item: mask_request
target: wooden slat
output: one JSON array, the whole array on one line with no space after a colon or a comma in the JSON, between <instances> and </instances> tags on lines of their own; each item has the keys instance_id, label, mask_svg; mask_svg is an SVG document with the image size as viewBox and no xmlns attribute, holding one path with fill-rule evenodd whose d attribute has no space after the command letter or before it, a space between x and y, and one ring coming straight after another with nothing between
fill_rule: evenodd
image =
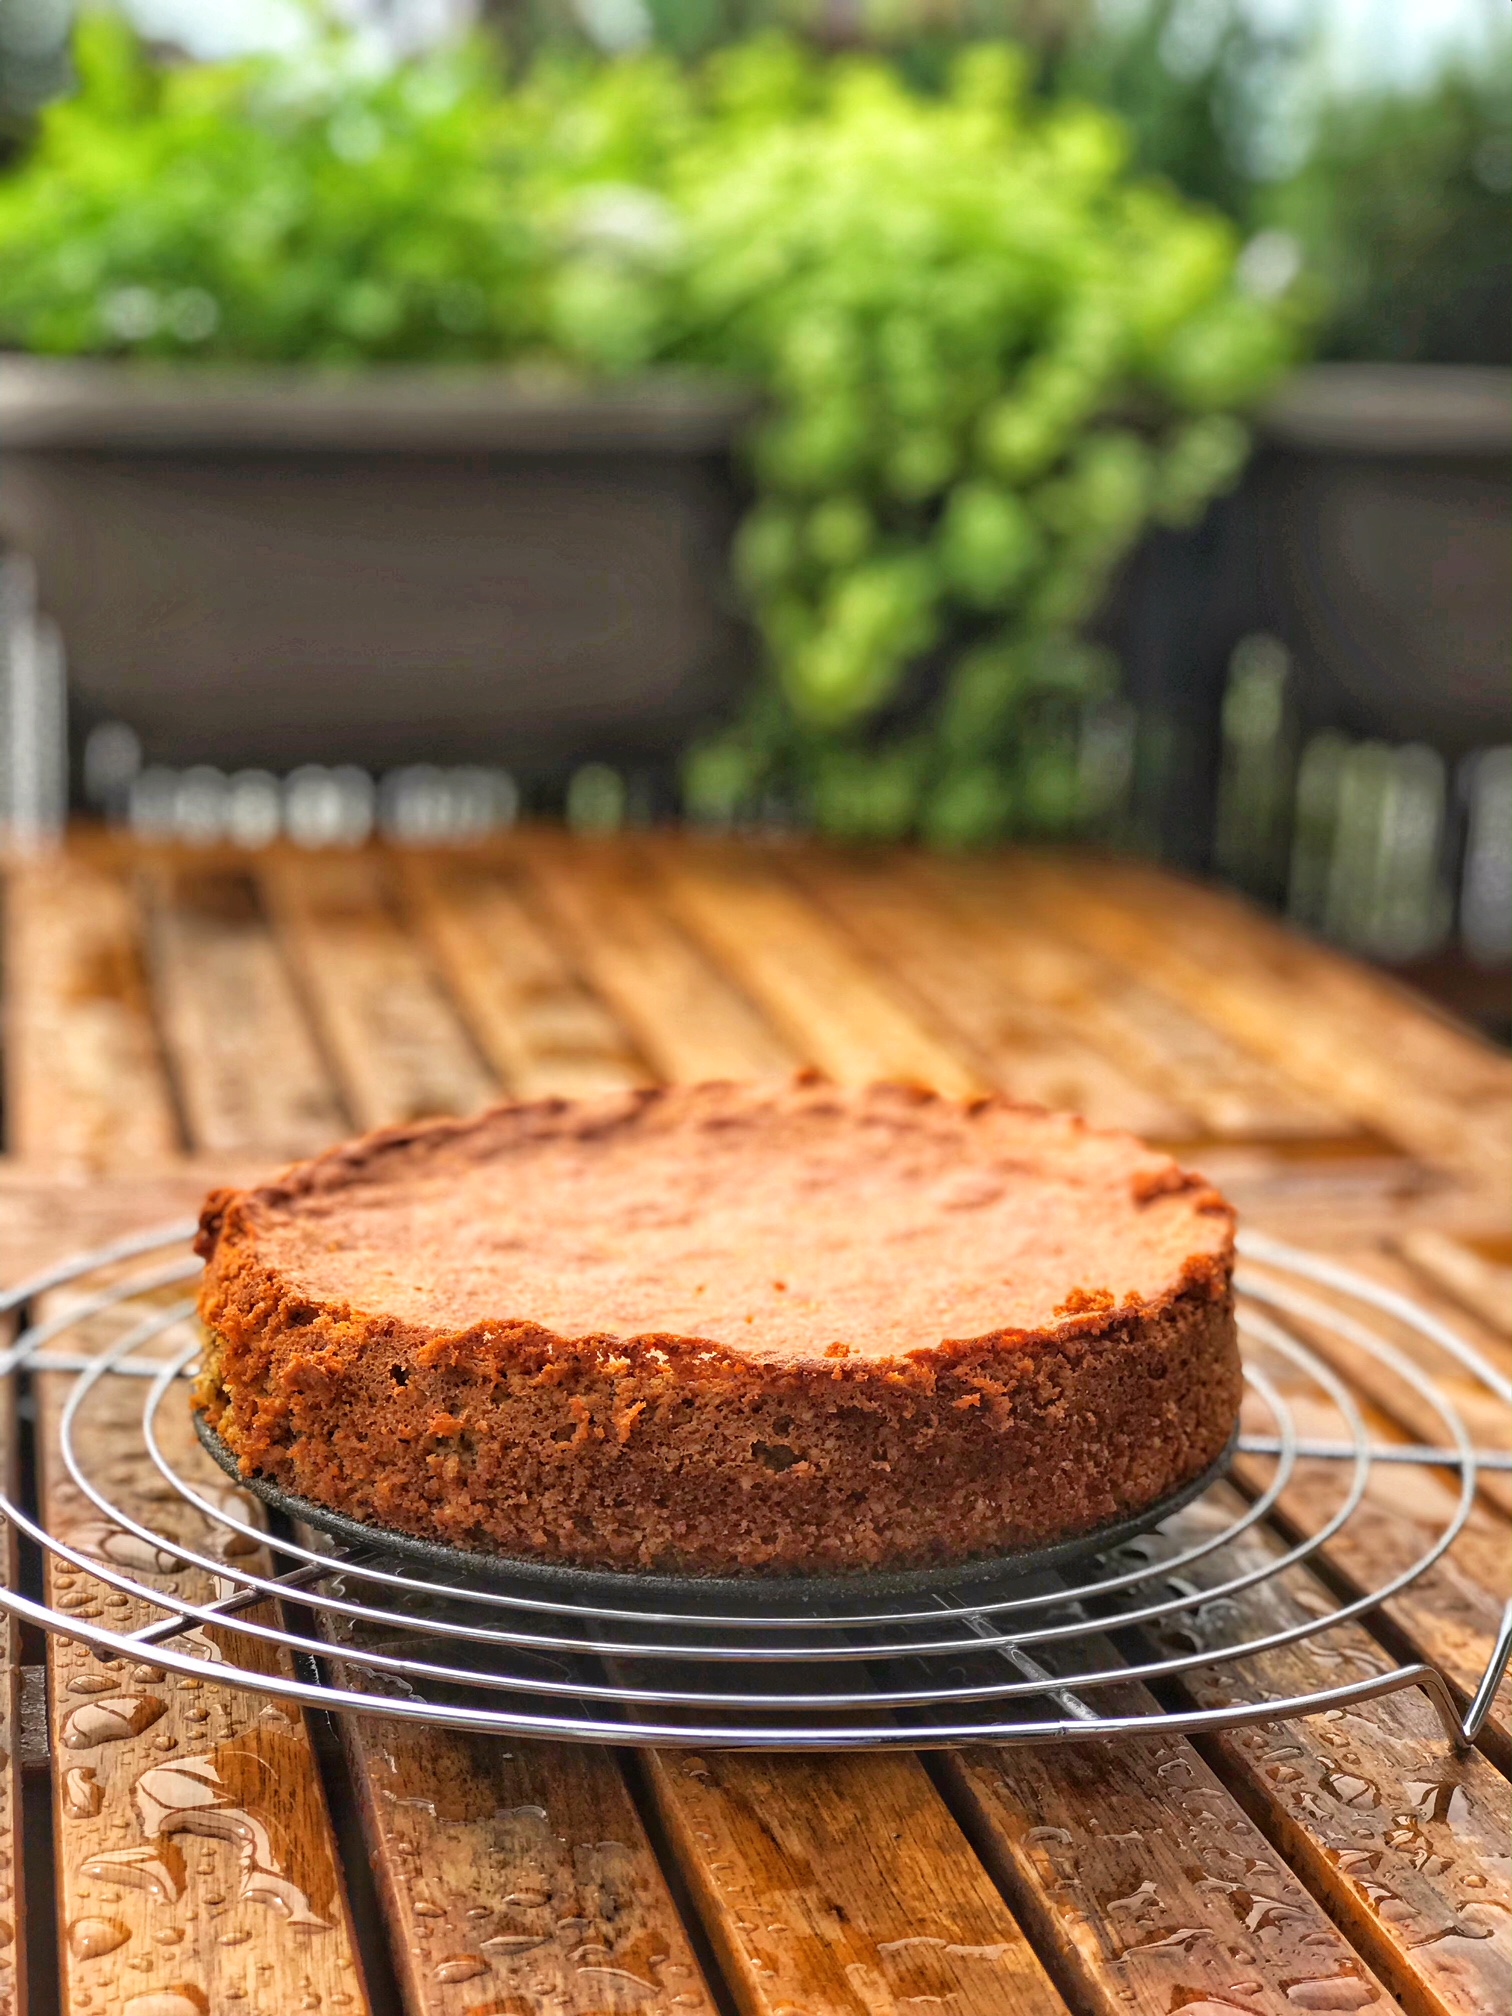
<instances>
[{"instance_id":1,"label":"wooden slat","mask_svg":"<svg viewBox=\"0 0 1512 2016\"><path fill-rule=\"evenodd\" d=\"M1507 1865L1508 1787L1481 1754L1455 1755L1429 1703L1418 1692L1403 1692L1269 1728L1228 1731L1210 1738L1211 1754L1257 1819L1414 2016L1480 2016L1504 2004L1509 1966ZM1238 1695L1278 1698L1317 1687L1320 1664L1336 1685L1367 1678L1391 1663L1359 1625L1345 1625L1316 1640L1267 1652L1239 1666L1201 1669L1183 1677L1179 1687L1196 1706L1219 1706ZM1232 1636L1236 1623L1252 1634L1290 1628L1334 1607L1310 1574L1294 1571L1204 1609L1188 1610L1156 1631L1157 1643L1187 1653ZM1151 1561L1229 1520L1244 1501L1226 1485L1134 1548ZM1281 1544L1262 1530L1253 1530L1220 1555L1182 1569L1182 1583L1190 1592L1274 1558Z\"/></svg>"},{"instance_id":2,"label":"wooden slat","mask_svg":"<svg viewBox=\"0 0 1512 2016\"><path fill-rule=\"evenodd\" d=\"M10 1158L0 1158L0 1279L11 1283L131 1232L192 1220L209 1188L223 1182L253 1182L267 1169L263 1160L231 1162L184 1157L164 1166L92 1178L77 1172L37 1171Z\"/></svg>"},{"instance_id":3,"label":"wooden slat","mask_svg":"<svg viewBox=\"0 0 1512 2016\"><path fill-rule=\"evenodd\" d=\"M1160 988L1311 1092L1402 1146L1505 1197L1508 1183L1508 1065L1492 1048L1442 1021L1393 986L1232 898L1119 860L1085 863L1015 855L999 869L1001 884L1055 923L1055 927Z\"/></svg>"},{"instance_id":4,"label":"wooden slat","mask_svg":"<svg viewBox=\"0 0 1512 2016\"><path fill-rule=\"evenodd\" d=\"M518 854L544 898L576 965L610 1006L659 1077L687 1081L787 1074L801 1059L728 979L717 972L666 914L657 884L642 860L594 839L573 841L538 833L521 837Z\"/></svg>"},{"instance_id":5,"label":"wooden slat","mask_svg":"<svg viewBox=\"0 0 1512 2016\"><path fill-rule=\"evenodd\" d=\"M91 1171L126 1170L175 1154L181 1145L170 1087L164 1073L144 978L140 922L126 875L71 855L63 854L12 864L6 879L4 962L5 990L6 1147L35 1165Z\"/></svg>"},{"instance_id":6,"label":"wooden slat","mask_svg":"<svg viewBox=\"0 0 1512 2016\"><path fill-rule=\"evenodd\" d=\"M975 1749L940 1758L938 1768L977 1847L1042 1951L1052 1954L1075 2007L1162 2016L1177 2007L1228 2008L1288 2016L1300 2008L1386 2010L1384 1993L1343 1935L1193 1747L1182 1739L1155 1736L1108 1744L1065 1744L1046 1749ZM1104 1713L1149 1714L1156 1706L1144 1687L1132 1683L1097 1692L1097 1705ZM1105 1664L1120 1663L1106 1647Z\"/></svg>"},{"instance_id":7,"label":"wooden slat","mask_svg":"<svg viewBox=\"0 0 1512 2016\"><path fill-rule=\"evenodd\" d=\"M347 1131L347 1120L261 907L251 875L232 869L200 869L162 862L143 872L152 980L191 1138L199 1150L235 1155L261 1153L284 1159L314 1152Z\"/></svg>"},{"instance_id":8,"label":"wooden slat","mask_svg":"<svg viewBox=\"0 0 1512 2016\"><path fill-rule=\"evenodd\" d=\"M368 2008L315 1755L300 1712L262 1696L168 1675L148 1661L100 1661L82 1645L54 1640L48 1665L63 2010L97 2016L179 2016L179 2010L327 2010L357 2016ZM151 1528L215 1554L219 1536L244 1546L166 1491L133 1426L144 1396L140 1380L106 1380L92 1394L75 1439L87 1473L105 1485L114 1503ZM49 1530L153 1585L205 1602L217 1593L216 1577L180 1564L101 1516L65 1474L58 1452L58 1423L72 1380L52 1373L39 1378L43 1511ZM153 1606L50 1559L46 1595L56 1607L130 1632L162 1614ZM248 1505L199 1450L184 1408L169 1405L160 1422L171 1460L210 1496ZM232 1657L270 1675L292 1671L274 1648L215 1629L183 1641L201 1655ZM253 1552L244 1559L266 1572L266 1556Z\"/></svg>"},{"instance_id":9,"label":"wooden slat","mask_svg":"<svg viewBox=\"0 0 1512 2016\"><path fill-rule=\"evenodd\" d=\"M1403 1324L1323 1287L1276 1279L1269 1269L1251 1265L1246 1271L1257 1283L1270 1279L1277 1292L1305 1296L1308 1302L1341 1310L1345 1320L1366 1318L1370 1333L1394 1345L1411 1364L1430 1375L1434 1386L1463 1422L1475 1447L1506 1451L1509 1443L1508 1406L1485 1385ZM1376 1353L1339 1328L1281 1312L1286 1327L1341 1373L1355 1395L1367 1397L1413 1439L1432 1446L1450 1440L1443 1414L1423 1392ZM1505 1515L1511 1503L1507 1473L1487 1469L1478 1474L1480 1492ZM1385 1256L1369 1256L1369 1269L1378 1279L1387 1269ZM1471 1326L1463 1317L1457 1325L1462 1333Z\"/></svg>"},{"instance_id":10,"label":"wooden slat","mask_svg":"<svg viewBox=\"0 0 1512 2016\"><path fill-rule=\"evenodd\" d=\"M1449 1234L1432 1227L1419 1227L1406 1230L1397 1241L1400 1251L1412 1268L1503 1339L1512 1331L1512 1268L1492 1261Z\"/></svg>"},{"instance_id":11,"label":"wooden slat","mask_svg":"<svg viewBox=\"0 0 1512 2016\"><path fill-rule=\"evenodd\" d=\"M492 1069L515 1096L583 1096L644 1081L648 1074L608 1010L576 977L531 906L528 893L503 865L468 857L418 856L405 858L401 870L412 916Z\"/></svg>"},{"instance_id":12,"label":"wooden slat","mask_svg":"<svg viewBox=\"0 0 1512 2016\"><path fill-rule=\"evenodd\" d=\"M1477 1503L1452 1550L1381 1607L1384 1619L1408 1653L1440 1669L1464 1704L1473 1696L1493 1649L1508 1585L1508 1531L1505 1517ZM1416 1562L1446 1528L1458 1496L1439 1476L1418 1466L1374 1465L1363 1506L1326 1545L1330 1574L1354 1594L1377 1590ZM1338 1464L1301 1463L1277 1508L1289 1532L1306 1537L1318 1532L1338 1506L1344 1484ZM1341 1432L1337 1413L1279 1367L1269 1368L1290 1403L1300 1434L1330 1438ZM1482 1737L1482 1745L1505 1769L1512 1759L1512 1679L1504 1677ZM1381 1442L1406 1439L1385 1414L1366 1404L1361 1410L1368 1435ZM1257 1488L1269 1473L1258 1459L1239 1458L1236 1472L1249 1488Z\"/></svg>"},{"instance_id":13,"label":"wooden slat","mask_svg":"<svg viewBox=\"0 0 1512 2016\"><path fill-rule=\"evenodd\" d=\"M841 1083L899 1079L929 1084L956 1097L984 1089L987 1081L964 1053L903 998L756 848L682 839L655 846L654 854L673 913L766 1014L796 1054Z\"/></svg>"},{"instance_id":14,"label":"wooden slat","mask_svg":"<svg viewBox=\"0 0 1512 2016\"><path fill-rule=\"evenodd\" d=\"M21 1777L22 1767L20 1726L21 1638L17 1621L7 1612L0 1620L0 2016L27 2016L27 1960L25 1944L25 1873ZM9 1495L16 1494L17 1444L14 1381L7 1381L0 1397L0 1462ZM15 1537L8 1521L0 1522L0 1571L8 1587L16 1587L18 1570ZM15 1320L0 1316L0 1349L15 1339Z\"/></svg>"},{"instance_id":15,"label":"wooden slat","mask_svg":"<svg viewBox=\"0 0 1512 2016\"><path fill-rule=\"evenodd\" d=\"M479 1056L420 945L405 932L394 912L384 858L376 852L274 856L259 866L260 883L350 1112L362 1128L438 1114L467 1113L497 1096L499 1086Z\"/></svg>"},{"instance_id":16,"label":"wooden slat","mask_svg":"<svg viewBox=\"0 0 1512 2016\"><path fill-rule=\"evenodd\" d=\"M524 2008L588 2016L625 2008L672 2016L713 2007L659 1867L612 1757L596 1748L534 1743L507 1746L397 1723L350 1716L342 1730L384 1904L395 1969L413 2016ZM277 872L276 902L342 1071L369 1126L412 1117L419 1087L459 1100L468 1084L457 1012L460 1006L501 1077L529 1070L531 1091L552 1091L550 1016L531 1024L528 1009L545 995L571 996L571 978L551 966L550 944L505 886L469 871L406 871L407 894L446 979L464 978L454 1005L387 907L388 885L375 862L288 864ZM597 1003L586 1002L578 1026L597 1030L600 1087L620 1068L627 1083L640 1077L627 1045ZM402 1023L385 1015L381 995L386 978L403 996ZM523 1007L522 1026L511 1024L511 1004Z\"/></svg>"},{"instance_id":17,"label":"wooden slat","mask_svg":"<svg viewBox=\"0 0 1512 2016\"><path fill-rule=\"evenodd\" d=\"M1467 1206L1477 1218L1483 1206L1447 1177L1381 1144L1379 1153L1362 1144L1356 1152L1308 1153L1256 1144L1213 1144L1205 1144L1193 1159L1236 1208L1241 1221L1298 1245L1332 1245L1334 1238L1363 1245L1380 1241L1384 1228L1463 1221Z\"/></svg>"},{"instance_id":18,"label":"wooden slat","mask_svg":"<svg viewBox=\"0 0 1512 2016\"><path fill-rule=\"evenodd\" d=\"M140 2016L152 1983L185 1984L191 2008L208 1984L228 1990L216 2009L298 2008L305 1995L323 1991L322 2007L349 2016L366 2009L337 1874L339 1864L303 1719L230 1689L164 1687L98 1666L81 1648L48 1641L64 2015ZM56 1257L179 1211L183 1186L155 1182L151 1158L177 1154L180 1143L140 951L144 934L130 881L108 857L65 856L26 868L12 884L6 970L14 1089L12 1147L38 1165L123 1172L120 1188L105 1207L65 1179L53 1181L41 1212L22 1214L22 1229L39 1236L7 1249L6 1272L29 1272ZM253 1817L271 1822L285 1863L278 1877L302 1887L325 1927L298 1931L251 1892L238 1898L235 1841L191 1840L177 1902L126 1882L90 1878L84 1868L98 1853L151 1846L143 1835L141 1783L155 1765L207 1754L224 1746L224 1782L248 1787L244 1798L209 1794L231 1831L261 1785L266 1805ZM90 1747L60 1740L80 1704L126 1698L165 1702L148 1727ZM47 1514L77 1523L83 1515L60 1472L54 1433L59 1396L57 1380L45 1381L37 1457L47 1494ZM103 1463L114 1490L156 1508L161 1481L144 1457ZM156 1613L128 1601L103 1613L136 1625ZM133 1381L127 1397L107 1389L100 1404L141 1405L142 1389ZM94 1587L86 1578L54 1594L87 1603ZM71 1683L110 1678L110 1693L83 1694ZM271 1983L277 1998L258 2002Z\"/></svg>"},{"instance_id":19,"label":"wooden slat","mask_svg":"<svg viewBox=\"0 0 1512 2016\"><path fill-rule=\"evenodd\" d=\"M862 2016L942 2007L963 2016L1013 2016L1018 2012L1060 2012L1065 2005L1000 1896L971 1852L916 1758L904 1755L813 1759L653 1752L647 1762L657 1805L743 2016Z\"/></svg>"},{"instance_id":20,"label":"wooden slat","mask_svg":"<svg viewBox=\"0 0 1512 2016\"><path fill-rule=\"evenodd\" d=\"M1000 945L963 924L948 906L925 898L903 879L892 856L852 858L803 856L784 863L841 929L853 935L874 961L893 972L941 1025L954 1030L989 1080L1013 1096L1056 1109L1078 1111L1095 1123L1171 1142L1192 1140L1204 1131L1203 1124L1169 1084L1165 1089L1133 1072L1086 1038L1056 986L1046 987L1045 961Z\"/></svg>"},{"instance_id":21,"label":"wooden slat","mask_svg":"<svg viewBox=\"0 0 1512 2016\"><path fill-rule=\"evenodd\" d=\"M713 2016L713 2001L612 1753L603 1748L454 1735L407 1724L349 1717L344 1732L385 1907L396 1970L410 2010L462 2016L481 2010L550 2010L553 2016L600 2016L626 2009L654 2016Z\"/></svg>"},{"instance_id":22,"label":"wooden slat","mask_svg":"<svg viewBox=\"0 0 1512 2016\"><path fill-rule=\"evenodd\" d=\"M960 918L973 931L978 959L1006 985L1032 995L1046 1011L1169 1098L1195 1108L1205 1133L1217 1139L1336 1140L1355 1132L1353 1124L1331 1101L1309 1096L1281 1072L1244 1049L1217 1026L1100 956L1097 950L1063 936L1015 899L1016 885L999 872L972 862L914 859L902 865L899 878Z\"/></svg>"}]
</instances>

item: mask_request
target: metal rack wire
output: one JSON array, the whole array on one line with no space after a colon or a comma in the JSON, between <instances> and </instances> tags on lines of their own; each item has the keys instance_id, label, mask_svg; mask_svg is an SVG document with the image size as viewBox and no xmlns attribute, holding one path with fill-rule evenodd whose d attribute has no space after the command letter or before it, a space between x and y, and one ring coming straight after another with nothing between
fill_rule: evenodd
<instances>
[{"instance_id":1,"label":"metal rack wire","mask_svg":"<svg viewBox=\"0 0 1512 2016\"><path fill-rule=\"evenodd\" d=\"M1345 1684L1323 1684L1334 1666L1319 1642L1377 1611L1450 1552L1469 1518L1481 1469L1509 1467L1506 1453L1479 1449L1424 1360L1506 1403L1512 1389L1482 1355L1421 1306L1327 1259L1250 1233L1241 1240L1240 1326L1246 1361L1246 1406L1231 1479L1150 1534L1060 1569L1016 1572L913 1596L778 1596L753 1583L749 1597L712 1599L691 1580L676 1599L635 1589L605 1601L485 1569L442 1576L377 1545L348 1545L274 1517L228 1483L186 1433L185 1386L199 1348L185 1287L200 1264L181 1250L192 1228L179 1224L75 1259L0 1296L0 1311L32 1307L37 1316L0 1357L0 1375L34 1391L43 1374L64 1386L56 1442L71 1516L51 1521L0 1492L0 1512L45 1554L49 1601L0 1589L0 1606L46 1630L85 1641L104 1662L128 1660L321 1706L509 1735L705 1748L840 1749L1019 1743L1206 1730L1318 1712L1409 1686L1428 1693L1453 1744L1473 1742L1508 1663L1512 1605L1483 1678L1467 1705L1435 1667L1382 1653ZM1412 1560L1366 1588L1343 1583L1325 1564L1363 1518L1377 1464L1427 1465L1448 1479L1443 1515ZM1438 1427L1428 1444L1372 1441L1354 1382L1362 1355ZM1263 1683L1264 1655L1300 1643L1317 1651L1318 1688L1275 1698ZM1272 1519L1291 1488L1323 1478L1331 1496L1305 1534ZM1184 1679L1219 1668L1224 1703L1202 1707ZM92 1414L110 1401L111 1435L91 1431ZM155 1613L131 1631L105 1612ZM1388 1332L1393 1325L1412 1333L1410 1354Z\"/></svg>"}]
</instances>

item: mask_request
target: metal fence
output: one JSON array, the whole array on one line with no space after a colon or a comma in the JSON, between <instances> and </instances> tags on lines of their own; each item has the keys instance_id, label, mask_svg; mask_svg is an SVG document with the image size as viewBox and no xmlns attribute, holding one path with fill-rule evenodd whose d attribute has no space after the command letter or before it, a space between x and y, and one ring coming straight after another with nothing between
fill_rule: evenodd
<instances>
[{"instance_id":1,"label":"metal fence","mask_svg":"<svg viewBox=\"0 0 1512 2016\"><path fill-rule=\"evenodd\" d=\"M1473 751L1452 765L1425 743L1392 744L1326 727L1303 733L1295 703L1293 666L1278 639L1261 633L1244 638L1233 653L1222 707L1222 746L1211 854L1213 870L1245 892L1285 910L1298 924L1356 953L1389 963L1417 961L1457 944L1475 963L1491 967L1507 964L1512 886L1509 818L1512 814L1512 749L1505 745Z\"/></svg>"}]
</instances>

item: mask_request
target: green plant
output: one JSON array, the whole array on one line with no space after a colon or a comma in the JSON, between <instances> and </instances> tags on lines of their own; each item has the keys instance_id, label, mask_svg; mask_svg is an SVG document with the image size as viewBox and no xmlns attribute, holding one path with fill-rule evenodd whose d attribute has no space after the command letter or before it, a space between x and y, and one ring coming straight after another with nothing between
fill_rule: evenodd
<instances>
[{"instance_id":1,"label":"green plant","mask_svg":"<svg viewBox=\"0 0 1512 2016\"><path fill-rule=\"evenodd\" d=\"M661 169L686 110L686 90L670 62L652 58L619 69L547 64L520 90L504 91L484 44L447 50L413 64L372 73L342 42L300 62L154 67L117 16L85 15L74 38L78 90L47 107L30 157L0 185L0 340L45 352L330 363L546 356L609 367L616 347L635 365L665 338L653 322L666 290L650 268L631 305L632 329L606 319L579 356L583 277L599 270L591 223L574 210L574 190L642 183Z\"/></svg>"},{"instance_id":2,"label":"green plant","mask_svg":"<svg viewBox=\"0 0 1512 2016\"><path fill-rule=\"evenodd\" d=\"M1305 251L1311 280L1321 298L1321 351L1331 358L1505 365L1508 359L1512 229L1506 76L1450 69L1416 92L1374 93L1328 106L1310 157L1294 177L1259 198L1256 213L1267 222L1291 231Z\"/></svg>"},{"instance_id":3,"label":"green plant","mask_svg":"<svg viewBox=\"0 0 1512 2016\"><path fill-rule=\"evenodd\" d=\"M1116 123L1083 104L1041 107L1028 98L1016 52L986 43L962 54L942 94L913 92L879 62L815 63L784 47L735 51L710 66L717 117L690 145L672 187L687 229L690 349L758 379L773 397L752 445L759 497L737 540L736 565L764 638L774 683L736 733L694 754L687 778L692 805L712 816L740 816L776 791L848 835L921 833L958 845L1010 831L1068 831L1096 813L1083 729L1114 683L1105 658L1076 641L1118 562L1150 520L1186 521L1239 471L1248 445L1236 413L1268 383L1291 347L1287 320L1234 287L1232 228L1124 171L1124 139Z\"/></svg>"},{"instance_id":4,"label":"green plant","mask_svg":"<svg viewBox=\"0 0 1512 2016\"><path fill-rule=\"evenodd\" d=\"M1128 173L1118 124L1084 105L1034 103L1014 49L986 42L963 53L938 93L909 86L880 59L825 58L763 37L686 71L659 54L606 63L550 57L506 90L476 47L370 76L337 47L320 63L155 70L112 19L86 18L78 40L79 92L46 111L32 155L0 187L0 339L40 350L267 361L512 360L603 375L674 363L742 374L767 394L747 447L755 495L733 558L764 645L767 676L736 727L691 753L684 783L692 810L733 819L780 799L837 833L923 835L956 845L1014 830L1069 831L1095 815L1110 773L1106 713L1116 669L1077 638L1117 563L1147 522L1190 519L1237 472L1247 448L1241 410L1284 364L1294 340L1286 315L1235 288L1232 228Z\"/></svg>"},{"instance_id":5,"label":"green plant","mask_svg":"<svg viewBox=\"0 0 1512 2016\"><path fill-rule=\"evenodd\" d=\"M1251 225L1258 181L1274 171L1277 146L1289 143L1314 38L1283 10L1262 10L1241 0L1136 0L1134 5L1092 12L1055 65L1056 88L1089 98L1116 114L1127 128L1135 168L1165 177L1187 197L1213 205L1243 225Z\"/></svg>"}]
</instances>

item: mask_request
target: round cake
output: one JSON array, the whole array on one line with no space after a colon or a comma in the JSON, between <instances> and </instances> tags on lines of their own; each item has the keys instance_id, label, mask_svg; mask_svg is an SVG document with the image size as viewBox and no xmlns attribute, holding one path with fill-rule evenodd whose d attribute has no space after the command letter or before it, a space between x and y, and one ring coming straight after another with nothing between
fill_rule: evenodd
<instances>
[{"instance_id":1,"label":"round cake","mask_svg":"<svg viewBox=\"0 0 1512 2016\"><path fill-rule=\"evenodd\" d=\"M1241 1386L1231 1295L1233 1212L1209 1184L1131 1138L994 1096L960 1103L901 1085L851 1091L806 1078L777 1088L722 1084L495 1106L476 1117L385 1129L292 1168L261 1188L213 1193L202 1216L204 1358L195 1402L248 1473L354 1519L468 1549L585 1567L723 1575L826 1573L951 1563L1045 1545L1123 1519L1165 1498L1219 1457L1235 1423Z\"/></svg>"}]
</instances>

